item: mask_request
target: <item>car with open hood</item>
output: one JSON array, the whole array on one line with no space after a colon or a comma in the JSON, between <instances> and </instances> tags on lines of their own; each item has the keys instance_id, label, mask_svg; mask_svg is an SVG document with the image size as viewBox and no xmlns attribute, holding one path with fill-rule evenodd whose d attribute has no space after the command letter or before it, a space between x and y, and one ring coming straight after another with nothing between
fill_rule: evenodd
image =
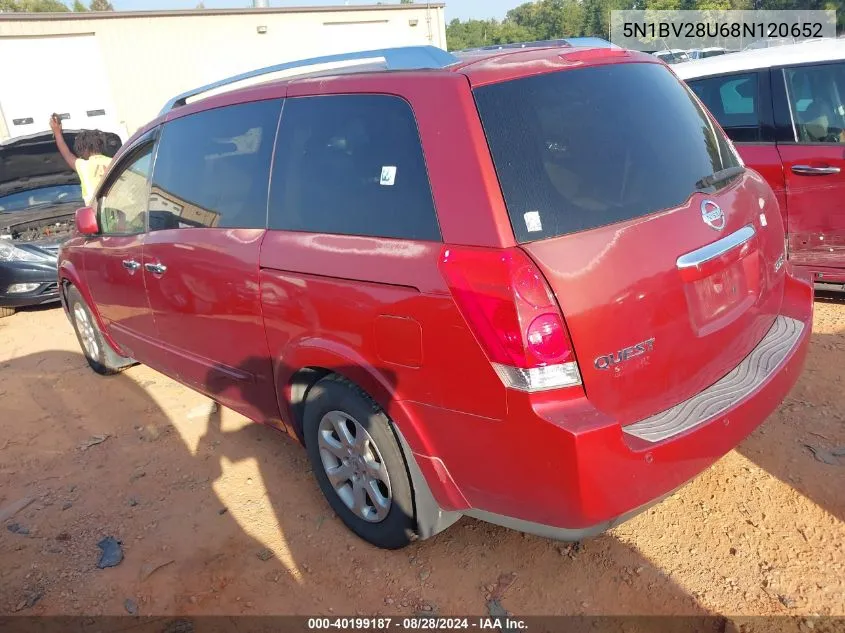
<instances>
[{"instance_id":1,"label":"car with open hood","mask_svg":"<svg viewBox=\"0 0 845 633\"><path fill-rule=\"evenodd\" d=\"M0 317L12 314L16 308L59 301L56 264L59 245L73 234L73 214L83 203L79 179L74 170L70 168L60 154L50 131L11 139L0 143ZM122 143L117 134L108 134L108 155L113 156ZM78 131L64 131L66 142L72 147Z\"/></svg>"}]
</instances>

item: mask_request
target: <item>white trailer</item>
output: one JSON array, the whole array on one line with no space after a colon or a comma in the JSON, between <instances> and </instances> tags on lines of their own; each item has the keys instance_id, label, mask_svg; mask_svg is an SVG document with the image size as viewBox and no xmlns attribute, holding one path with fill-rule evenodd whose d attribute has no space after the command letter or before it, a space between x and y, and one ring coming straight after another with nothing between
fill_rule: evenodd
<instances>
[{"instance_id":1,"label":"white trailer","mask_svg":"<svg viewBox=\"0 0 845 633\"><path fill-rule=\"evenodd\" d=\"M33 134L49 130L49 118L55 112L62 117L66 129L97 129L116 133L124 142L128 137L126 128L118 120L97 38L93 35L72 35L72 36L0 38L0 105L0 141Z\"/></svg>"},{"instance_id":2,"label":"white trailer","mask_svg":"<svg viewBox=\"0 0 845 633\"><path fill-rule=\"evenodd\" d=\"M96 128L117 132L122 138L149 122L172 96L220 79L267 66L313 57L399 46L430 45L446 49L444 4L436 2L418 2L411 4L372 4L368 6L325 6L186 10L43 13L0 13L0 138L21 136L46 129L51 112L69 115L65 125L69 128Z\"/></svg>"}]
</instances>

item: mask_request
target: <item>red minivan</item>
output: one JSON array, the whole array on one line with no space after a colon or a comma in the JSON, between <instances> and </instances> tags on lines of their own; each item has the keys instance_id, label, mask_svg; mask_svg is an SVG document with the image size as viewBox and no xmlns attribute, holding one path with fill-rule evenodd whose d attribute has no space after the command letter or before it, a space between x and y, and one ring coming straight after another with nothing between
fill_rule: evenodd
<instances>
[{"instance_id":1,"label":"red minivan","mask_svg":"<svg viewBox=\"0 0 845 633\"><path fill-rule=\"evenodd\" d=\"M765 177L778 199L787 236L787 257L793 265L811 274L820 289L845 291L845 39L828 39L732 54L673 66L675 73L687 82L721 125L747 164Z\"/></svg>"},{"instance_id":2,"label":"red minivan","mask_svg":"<svg viewBox=\"0 0 845 633\"><path fill-rule=\"evenodd\" d=\"M655 57L619 49L561 48L493 51L459 59L438 49L412 47L316 59L264 69L180 95L120 150L92 206L77 211L78 235L61 248L59 271L64 304L91 367L104 375L140 361L256 421L287 432L304 443L323 494L349 528L372 544L393 549L437 533L465 515L550 537L576 540L612 527L680 486L729 451L768 416L796 382L810 339L813 287L785 259L783 226L775 197L763 178L747 168L689 88ZM196 100L203 92L268 72L345 60L345 69L248 86Z\"/></svg>"}]
</instances>

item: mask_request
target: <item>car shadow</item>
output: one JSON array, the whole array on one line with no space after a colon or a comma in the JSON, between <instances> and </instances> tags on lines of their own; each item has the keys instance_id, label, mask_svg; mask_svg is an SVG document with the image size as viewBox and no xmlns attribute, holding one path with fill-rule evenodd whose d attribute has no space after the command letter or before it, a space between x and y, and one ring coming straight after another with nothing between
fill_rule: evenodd
<instances>
[{"instance_id":1,"label":"car shadow","mask_svg":"<svg viewBox=\"0 0 845 633\"><path fill-rule=\"evenodd\" d=\"M361 541L335 517L316 484L305 452L295 439L222 408L208 409L208 400L141 365L109 378L94 375L79 352L48 351L0 361L0 514L23 497L34 502L3 522L27 527L29 536L3 529L0 541L4 564L0 586L0 615L8 615L19 605L25 615L122 614L133 608L142 615L166 616L299 614L306 615L487 615L505 609L517 615L605 614L702 615L708 610L632 545L610 533L577 545L559 543L464 518L442 534L399 551L380 550ZM97 570L98 542L108 535L122 541L125 558L118 567Z\"/></svg>"},{"instance_id":2,"label":"car shadow","mask_svg":"<svg viewBox=\"0 0 845 633\"><path fill-rule=\"evenodd\" d=\"M845 332L833 333L813 331L805 366L798 381L779 408L738 447L737 451L772 475L788 485L841 521L845 520L845 451L845 361ZM841 302L839 297L830 299L834 303ZM815 328L821 324L817 314Z\"/></svg>"},{"instance_id":3,"label":"car shadow","mask_svg":"<svg viewBox=\"0 0 845 633\"><path fill-rule=\"evenodd\" d=\"M439 535L397 551L380 550L357 538L334 514L316 484L304 446L300 445L298 424L287 419L293 434L273 433L253 423L231 431L224 430L225 409L216 408L207 418L207 426L198 446L216 446L222 463L248 462L255 458L255 446L272 446L272 457L258 460L267 499L283 533L289 565L303 571L305 580L318 569L330 567L337 580L322 578L315 592L346 596L359 614L461 614L488 615L503 607L524 614L590 614L705 615L708 611L633 547L609 533L583 543L563 543L524 534L465 517ZM319 598L311 610L303 603L297 613L325 612L326 602ZM261 359L246 361L237 368L248 375L261 365ZM385 366L377 369L392 387L397 375ZM218 373L211 371L204 386L211 397ZM340 375L355 376L357 368L335 368ZM518 577L519 581L511 604L510 582ZM378 603L367 599L378 588ZM277 373L287 374L287 368L277 368Z\"/></svg>"},{"instance_id":4,"label":"car shadow","mask_svg":"<svg viewBox=\"0 0 845 633\"><path fill-rule=\"evenodd\" d=\"M15 308L15 314L20 313L37 313L51 310L62 307L60 301L54 301L52 302L35 305L20 307Z\"/></svg>"},{"instance_id":5,"label":"car shadow","mask_svg":"<svg viewBox=\"0 0 845 633\"><path fill-rule=\"evenodd\" d=\"M177 426L147 389L158 389L158 395L181 388L144 367L147 376L133 377L133 370L109 377L96 376L79 352L45 351L0 361L0 487L0 517L5 526L0 537L3 565L0 587L0 615L13 612L21 615L124 614L131 609L138 613L183 612L202 608L202 603L226 587L228 576L216 574L234 554L260 551L264 545L244 531L230 512L221 512L222 504L203 468L201 458L186 445ZM124 558L116 568L97 569L100 540L110 536L121 542Z\"/></svg>"},{"instance_id":6,"label":"car shadow","mask_svg":"<svg viewBox=\"0 0 845 633\"><path fill-rule=\"evenodd\" d=\"M815 299L817 302L833 304L845 304L845 292L823 291L816 291L815 295Z\"/></svg>"}]
</instances>

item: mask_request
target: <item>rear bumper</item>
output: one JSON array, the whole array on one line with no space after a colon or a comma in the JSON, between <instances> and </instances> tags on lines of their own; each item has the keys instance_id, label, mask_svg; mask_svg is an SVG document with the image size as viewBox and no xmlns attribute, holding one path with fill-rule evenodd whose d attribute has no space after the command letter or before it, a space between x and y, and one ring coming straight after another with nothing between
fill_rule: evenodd
<instances>
[{"instance_id":1,"label":"rear bumper","mask_svg":"<svg viewBox=\"0 0 845 633\"><path fill-rule=\"evenodd\" d=\"M0 267L0 307L22 307L38 305L59 300L57 277L57 271L55 263L27 262L1 262ZM40 285L34 290L23 293L9 293L8 289L11 285L20 283L36 283Z\"/></svg>"},{"instance_id":2,"label":"rear bumper","mask_svg":"<svg viewBox=\"0 0 845 633\"><path fill-rule=\"evenodd\" d=\"M812 326L812 284L789 277L779 324L789 323L795 332L779 334L788 339L772 361L772 332L749 357L749 364L766 369L751 375L742 365L722 380L734 379L704 398L691 398L689 409L648 419L652 424L623 426L594 408L585 398L540 405L524 394L508 395L508 420L484 420L431 407L417 407L418 418L431 433L428 444L440 454L435 457L415 455L435 499L442 508L530 533L565 540L578 540L611 528L669 495L738 445L777 408L800 376L810 339ZM464 440L455 448L455 435L469 429L475 437L476 447Z\"/></svg>"}]
</instances>

